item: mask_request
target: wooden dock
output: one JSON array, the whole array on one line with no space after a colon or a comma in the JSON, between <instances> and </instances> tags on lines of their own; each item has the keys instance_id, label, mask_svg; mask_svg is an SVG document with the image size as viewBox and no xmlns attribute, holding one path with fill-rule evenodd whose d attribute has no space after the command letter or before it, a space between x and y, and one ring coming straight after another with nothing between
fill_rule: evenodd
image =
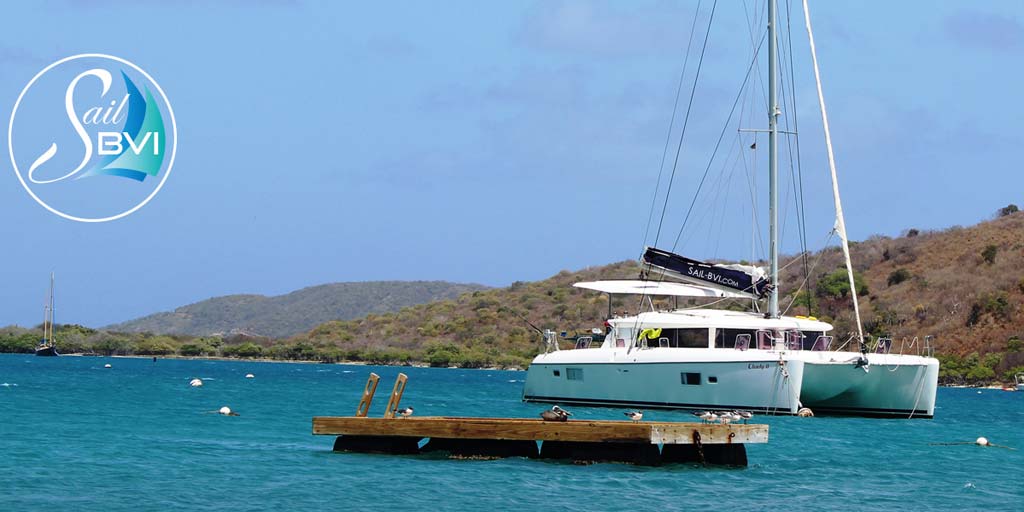
<instances>
[{"instance_id":1,"label":"wooden dock","mask_svg":"<svg viewBox=\"0 0 1024 512\"><path fill-rule=\"evenodd\" d=\"M487 458L520 457L569 460L581 462L623 462L647 465L667 463L690 463L747 466L745 444L768 442L768 426L757 424L721 424L677 422L583 420L547 421L539 419L459 417L395 417L408 377L400 373L390 396L383 418L369 418L368 414L379 379L376 374L371 373L355 416L349 417L319 416L312 419L312 434L337 436L334 451L395 454L445 453L455 458Z\"/></svg>"},{"instance_id":2,"label":"wooden dock","mask_svg":"<svg viewBox=\"0 0 1024 512\"><path fill-rule=\"evenodd\" d=\"M585 420L572 420L561 422L514 418L424 417L396 418L338 417L313 417L313 435L339 435L334 448L338 451L403 454L411 454L444 451L459 457L521 457L567 459L582 461L609 461L655 464L667 462L694 462L710 464L747 465L745 443L767 443L769 426L757 424L719 424ZM430 440L421 447L423 439Z\"/></svg>"}]
</instances>

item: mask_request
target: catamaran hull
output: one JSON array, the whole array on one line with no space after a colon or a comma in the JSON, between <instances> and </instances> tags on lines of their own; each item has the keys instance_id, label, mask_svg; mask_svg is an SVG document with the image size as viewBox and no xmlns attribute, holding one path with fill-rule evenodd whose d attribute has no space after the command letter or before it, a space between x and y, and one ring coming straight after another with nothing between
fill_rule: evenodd
<instances>
[{"instance_id":1,"label":"catamaran hull","mask_svg":"<svg viewBox=\"0 0 1024 512\"><path fill-rule=\"evenodd\" d=\"M523 395L523 401L596 406L705 410L738 409L783 414L795 414L799 408L798 400L803 376L803 362L787 361L781 369L778 359L718 362L596 362L549 361L545 354L537 357L529 368Z\"/></svg>"},{"instance_id":2,"label":"catamaran hull","mask_svg":"<svg viewBox=\"0 0 1024 512\"><path fill-rule=\"evenodd\" d=\"M805 361L801 402L816 413L878 417L932 418L934 414L939 364L936 359L922 358L910 364L883 364L883 359L871 357L871 364L866 372L850 362L819 362Z\"/></svg>"}]
</instances>

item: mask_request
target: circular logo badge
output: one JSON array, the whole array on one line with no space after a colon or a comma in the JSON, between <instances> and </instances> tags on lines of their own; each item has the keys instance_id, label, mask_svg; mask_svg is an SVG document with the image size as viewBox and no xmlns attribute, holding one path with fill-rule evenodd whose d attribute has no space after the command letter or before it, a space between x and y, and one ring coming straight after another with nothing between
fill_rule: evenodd
<instances>
[{"instance_id":1,"label":"circular logo badge","mask_svg":"<svg viewBox=\"0 0 1024 512\"><path fill-rule=\"evenodd\" d=\"M170 174L176 154L177 132L173 110L165 93L151 76L133 63L118 57L100 54L81 54L62 59L44 68L29 81L15 103L9 122L8 147L12 165L21 184L34 200L48 210L64 218L81 222L103 222L122 218L140 209L158 193Z\"/></svg>"}]
</instances>

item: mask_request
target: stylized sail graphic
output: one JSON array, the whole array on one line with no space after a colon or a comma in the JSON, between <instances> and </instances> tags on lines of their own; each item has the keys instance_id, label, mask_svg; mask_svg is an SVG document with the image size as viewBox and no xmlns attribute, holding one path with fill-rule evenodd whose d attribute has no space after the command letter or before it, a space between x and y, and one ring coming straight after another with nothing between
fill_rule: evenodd
<instances>
[{"instance_id":1,"label":"stylized sail graphic","mask_svg":"<svg viewBox=\"0 0 1024 512\"><path fill-rule=\"evenodd\" d=\"M144 95L130 79L122 72L129 98L128 112L123 131L137 147L142 146L141 152L136 153L127 139L122 140L123 151L118 155L110 155L105 157L95 166L82 174L79 178L101 175L118 176L142 181L148 176L157 176L162 165L165 151L164 123L156 102L147 87Z\"/></svg>"}]
</instances>

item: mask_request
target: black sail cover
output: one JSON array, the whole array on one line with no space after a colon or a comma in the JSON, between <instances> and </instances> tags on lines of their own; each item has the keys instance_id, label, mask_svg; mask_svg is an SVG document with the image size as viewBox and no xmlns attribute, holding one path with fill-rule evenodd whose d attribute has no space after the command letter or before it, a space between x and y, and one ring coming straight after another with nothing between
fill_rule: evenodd
<instances>
[{"instance_id":1,"label":"black sail cover","mask_svg":"<svg viewBox=\"0 0 1024 512\"><path fill-rule=\"evenodd\" d=\"M687 281L745 293L760 298L766 295L772 287L769 280L764 274L763 270L757 267L738 265L722 265L706 263L652 247L647 247L642 260L647 267L645 271L654 268L669 276Z\"/></svg>"}]
</instances>

